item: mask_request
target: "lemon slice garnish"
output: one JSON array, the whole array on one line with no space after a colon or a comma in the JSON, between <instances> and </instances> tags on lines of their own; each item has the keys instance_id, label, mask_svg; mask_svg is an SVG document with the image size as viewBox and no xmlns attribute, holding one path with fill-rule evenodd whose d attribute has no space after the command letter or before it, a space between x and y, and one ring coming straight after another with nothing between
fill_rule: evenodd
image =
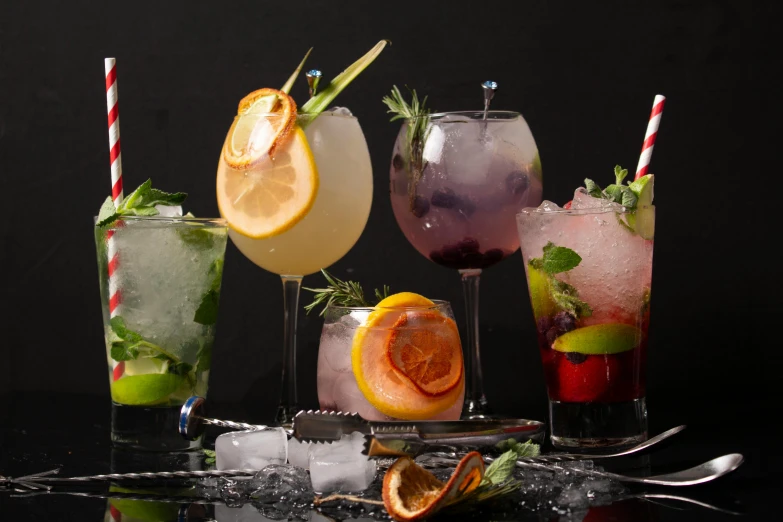
<instances>
[{"instance_id":1,"label":"lemon slice garnish","mask_svg":"<svg viewBox=\"0 0 783 522\"><path fill-rule=\"evenodd\" d=\"M318 189L319 181L316 164L302 128L295 127L288 140L276 153L274 157L268 156L248 169L236 169L223 165L218 169L217 184L217 198L220 212L232 229L241 234L256 239L261 239L281 234L295 225L308 213L314 203Z\"/></svg>"}]
</instances>

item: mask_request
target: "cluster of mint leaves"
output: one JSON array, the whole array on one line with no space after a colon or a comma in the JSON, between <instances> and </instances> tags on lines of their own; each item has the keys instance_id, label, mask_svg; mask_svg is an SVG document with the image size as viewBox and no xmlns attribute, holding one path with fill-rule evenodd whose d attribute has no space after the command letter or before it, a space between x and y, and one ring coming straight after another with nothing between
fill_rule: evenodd
<instances>
[{"instance_id":1,"label":"cluster of mint leaves","mask_svg":"<svg viewBox=\"0 0 783 522\"><path fill-rule=\"evenodd\" d=\"M556 278L556 274L567 272L578 266L582 260L581 256L571 249L564 247L557 246L550 241L543 247L543 257L530 259L529 266L545 274L548 281L550 295L552 299L560 308L569 312L576 318L592 316L592 308L578 297L578 291L571 285Z\"/></svg>"},{"instance_id":2,"label":"cluster of mint leaves","mask_svg":"<svg viewBox=\"0 0 783 522\"><path fill-rule=\"evenodd\" d=\"M603 189L592 180L588 178L585 179L585 187L588 194L595 198L608 200L620 204L628 210L635 210L639 199L629 185L623 185L624 180L628 174L628 169L624 169L619 165L615 165L614 171L616 182ZM630 185L631 181L627 182Z\"/></svg>"},{"instance_id":3,"label":"cluster of mint leaves","mask_svg":"<svg viewBox=\"0 0 783 522\"><path fill-rule=\"evenodd\" d=\"M186 193L179 192L175 193L168 193L151 187L151 179L149 179L123 199L119 206L115 207L111 196L107 197L99 212L96 226L101 227L108 225L125 216L154 216L160 213L155 205L172 206L181 205L187 197Z\"/></svg>"}]
</instances>

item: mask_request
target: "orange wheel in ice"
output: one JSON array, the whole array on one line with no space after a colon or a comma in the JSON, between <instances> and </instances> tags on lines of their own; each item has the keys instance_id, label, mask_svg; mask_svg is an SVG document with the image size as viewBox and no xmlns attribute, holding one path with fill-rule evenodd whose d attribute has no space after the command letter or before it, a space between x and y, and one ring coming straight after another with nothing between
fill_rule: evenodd
<instances>
[{"instance_id":1,"label":"orange wheel in ice","mask_svg":"<svg viewBox=\"0 0 783 522\"><path fill-rule=\"evenodd\" d=\"M352 347L352 368L359 389L370 404L383 414L395 418L409 420L423 420L430 419L454 406L463 394L464 381L461 346L457 329L452 319L440 314L433 302L417 294L406 292L390 296L380 302L362 327L357 328Z\"/></svg>"},{"instance_id":2,"label":"orange wheel in ice","mask_svg":"<svg viewBox=\"0 0 783 522\"><path fill-rule=\"evenodd\" d=\"M440 396L455 388L460 382L463 370L461 346L458 331L455 322L450 318L442 315L436 311L412 311L402 314L392 327L392 331L388 339L387 356L390 364L400 378L409 383L417 390L426 395L434 397Z\"/></svg>"},{"instance_id":3,"label":"orange wheel in ice","mask_svg":"<svg viewBox=\"0 0 783 522\"><path fill-rule=\"evenodd\" d=\"M444 484L431 473L419 466L409 457L401 457L388 469L384 477L382 493L385 508L392 518L399 522L406 522L420 520L430 516L444 507L459 501L478 487L483 479L484 465L481 455L477 452L470 452L460 461L448 482Z\"/></svg>"}]
</instances>

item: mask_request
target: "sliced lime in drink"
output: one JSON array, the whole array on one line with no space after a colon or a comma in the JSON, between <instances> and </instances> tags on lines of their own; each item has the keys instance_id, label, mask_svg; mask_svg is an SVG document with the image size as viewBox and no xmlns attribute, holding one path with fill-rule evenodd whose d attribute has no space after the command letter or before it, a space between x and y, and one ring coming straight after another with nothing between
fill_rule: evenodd
<instances>
[{"instance_id":1,"label":"sliced lime in drink","mask_svg":"<svg viewBox=\"0 0 783 522\"><path fill-rule=\"evenodd\" d=\"M534 317L537 321L542 317L553 315L557 310L557 304L551 299L550 283L545 273L528 265L528 283Z\"/></svg>"},{"instance_id":2,"label":"sliced lime in drink","mask_svg":"<svg viewBox=\"0 0 783 522\"><path fill-rule=\"evenodd\" d=\"M111 388L112 400L117 403L128 405L155 405L165 403L170 395L182 384L183 377L175 374L155 374L126 376L112 383Z\"/></svg>"},{"instance_id":3,"label":"sliced lime in drink","mask_svg":"<svg viewBox=\"0 0 783 522\"><path fill-rule=\"evenodd\" d=\"M633 231L646 240L651 240L654 238L655 226L655 211L653 206L645 206L643 207L637 207L635 213L627 215L628 224L633 230Z\"/></svg>"},{"instance_id":4,"label":"sliced lime in drink","mask_svg":"<svg viewBox=\"0 0 783 522\"><path fill-rule=\"evenodd\" d=\"M141 357L134 360L129 360L125 362L125 368L124 372L126 376L135 376L149 374L160 374L165 373L165 362L159 359L145 357Z\"/></svg>"},{"instance_id":5,"label":"sliced lime in drink","mask_svg":"<svg viewBox=\"0 0 783 522\"><path fill-rule=\"evenodd\" d=\"M564 334L556 339L553 345L554 349L561 352L576 352L589 355L614 354L630 350L638 346L642 339L642 333L640 329L630 325L619 323L606 323L579 328Z\"/></svg>"},{"instance_id":6,"label":"sliced lime in drink","mask_svg":"<svg viewBox=\"0 0 783 522\"><path fill-rule=\"evenodd\" d=\"M649 174L644 176L643 176L629 184L629 188L634 192L638 199L637 204L639 206L648 206L652 205L653 198L654 174Z\"/></svg>"},{"instance_id":7,"label":"sliced lime in drink","mask_svg":"<svg viewBox=\"0 0 783 522\"><path fill-rule=\"evenodd\" d=\"M655 213L652 204L653 199L654 175L650 174L638 178L628 186L637 197L637 205L635 213L627 215L628 221L628 225L639 235L643 238L649 240L654 239L654 223Z\"/></svg>"}]
</instances>

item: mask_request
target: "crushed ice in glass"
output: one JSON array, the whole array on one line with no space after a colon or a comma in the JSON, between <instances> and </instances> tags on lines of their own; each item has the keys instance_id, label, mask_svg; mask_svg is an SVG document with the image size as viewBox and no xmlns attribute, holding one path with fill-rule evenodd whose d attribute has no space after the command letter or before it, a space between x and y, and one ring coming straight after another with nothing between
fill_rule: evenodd
<instances>
[{"instance_id":1,"label":"crushed ice in glass","mask_svg":"<svg viewBox=\"0 0 783 522\"><path fill-rule=\"evenodd\" d=\"M285 464L287 460L288 443L286 431L282 428L271 428L260 431L235 431L224 433L218 436L215 442L216 460L216 466L218 470L235 469L250 469L259 470L271 464Z\"/></svg>"},{"instance_id":2,"label":"crushed ice in glass","mask_svg":"<svg viewBox=\"0 0 783 522\"><path fill-rule=\"evenodd\" d=\"M571 206L571 210L593 209L621 212L624 210L623 206L617 203L604 199L593 197L589 195L584 187L579 187L574 193Z\"/></svg>"}]
</instances>

